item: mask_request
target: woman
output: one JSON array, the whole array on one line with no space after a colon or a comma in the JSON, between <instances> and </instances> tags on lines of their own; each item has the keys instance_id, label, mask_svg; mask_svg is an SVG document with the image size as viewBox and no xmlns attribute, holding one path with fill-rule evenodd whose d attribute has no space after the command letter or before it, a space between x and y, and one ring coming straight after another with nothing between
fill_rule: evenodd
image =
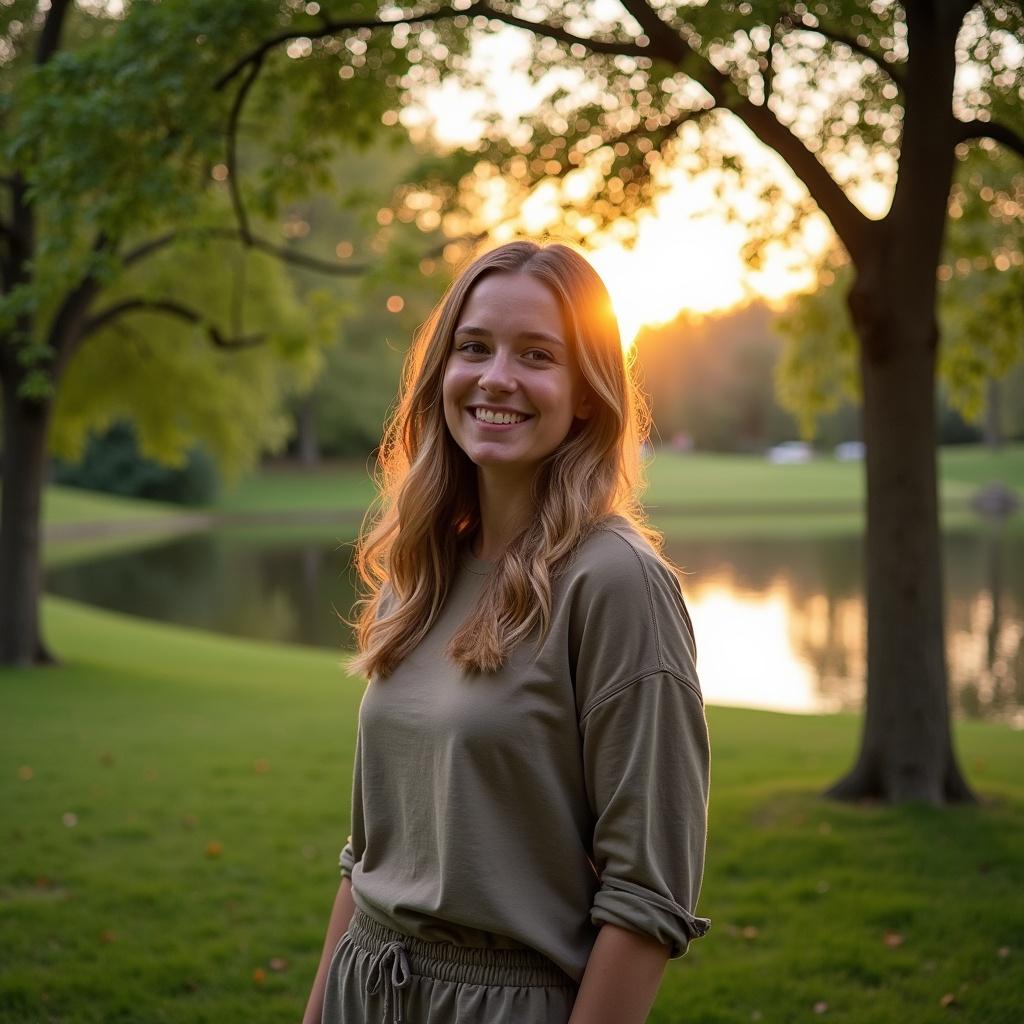
<instances>
[{"instance_id":1,"label":"woman","mask_svg":"<svg viewBox=\"0 0 1024 1024\"><path fill-rule=\"evenodd\" d=\"M341 883L306 1015L307 1024L356 1024L378 1020L424 1024L637 1024L646 1019L667 962L711 925L694 914L705 852L709 751L691 624L674 571L659 553L659 536L643 525L637 498L646 414L626 365L607 290L587 261L566 246L513 242L482 255L459 276L419 334L408 358L401 399L381 447L381 503L358 547L357 566L369 592L359 617L356 668L371 678L360 708L353 791L352 834L341 853Z\"/></svg>"}]
</instances>

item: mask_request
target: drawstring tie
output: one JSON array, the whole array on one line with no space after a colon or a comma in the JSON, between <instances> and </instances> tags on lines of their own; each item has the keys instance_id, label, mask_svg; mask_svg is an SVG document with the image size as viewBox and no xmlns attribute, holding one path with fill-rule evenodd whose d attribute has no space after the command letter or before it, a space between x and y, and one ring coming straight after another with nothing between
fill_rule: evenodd
<instances>
[{"instance_id":1,"label":"drawstring tie","mask_svg":"<svg viewBox=\"0 0 1024 1024\"><path fill-rule=\"evenodd\" d=\"M388 1010L393 998L394 1002L394 1011L393 1024L403 1024L401 989L411 982L411 972L405 948L401 942L395 941L387 944L377 953L372 956L370 972L367 984L367 991L371 994L376 993L383 984L385 1004L382 1024L387 1024Z\"/></svg>"}]
</instances>

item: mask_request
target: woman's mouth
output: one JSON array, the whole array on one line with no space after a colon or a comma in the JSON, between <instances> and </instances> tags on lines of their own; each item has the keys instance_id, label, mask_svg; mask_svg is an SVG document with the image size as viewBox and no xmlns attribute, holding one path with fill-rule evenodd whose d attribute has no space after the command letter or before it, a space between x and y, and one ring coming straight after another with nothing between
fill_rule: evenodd
<instances>
[{"instance_id":1,"label":"woman's mouth","mask_svg":"<svg viewBox=\"0 0 1024 1024\"><path fill-rule=\"evenodd\" d=\"M475 407L467 410L475 423L484 428L491 429L509 429L524 422L532 417L526 414L517 412L492 410L480 407Z\"/></svg>"}]
</instances>

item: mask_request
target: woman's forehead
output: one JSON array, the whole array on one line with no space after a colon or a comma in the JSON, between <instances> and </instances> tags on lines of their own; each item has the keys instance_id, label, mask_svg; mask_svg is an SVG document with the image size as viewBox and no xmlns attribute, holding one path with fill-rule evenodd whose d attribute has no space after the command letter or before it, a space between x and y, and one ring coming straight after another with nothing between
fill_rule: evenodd
<instances>
[{"instance_id":1,"label":"woman's forehead","mask_svg":"<svg viewBox=\"0 0 1024 1024\"><path fill-rule=\"evenodd\" d=\"M474 283L462 306L456 327L463 330L474 329L489 333L549 333L564 341L568 340L567 324L559 297L547 284L530 274L521 272L496 272L485 276Z\"/></svg>"}]
</instances>

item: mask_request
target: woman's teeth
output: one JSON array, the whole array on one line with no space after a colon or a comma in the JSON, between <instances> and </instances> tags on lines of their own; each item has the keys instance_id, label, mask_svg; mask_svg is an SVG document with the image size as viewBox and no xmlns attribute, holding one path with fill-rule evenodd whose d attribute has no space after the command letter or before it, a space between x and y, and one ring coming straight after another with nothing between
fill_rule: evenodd
<instances>
[{"instance_id":1,"label":"woman's teeth","mask_svg":"<svg viewBox=\"0 0 1024 1024\"><path fill-rule=\"evenodd\" d=\"M478 408L474 410L475 418L488 423L501 424L508 424L519 423L528 417L515 413L498 413L484 409Z\"/></svg>"}]
</instances>

